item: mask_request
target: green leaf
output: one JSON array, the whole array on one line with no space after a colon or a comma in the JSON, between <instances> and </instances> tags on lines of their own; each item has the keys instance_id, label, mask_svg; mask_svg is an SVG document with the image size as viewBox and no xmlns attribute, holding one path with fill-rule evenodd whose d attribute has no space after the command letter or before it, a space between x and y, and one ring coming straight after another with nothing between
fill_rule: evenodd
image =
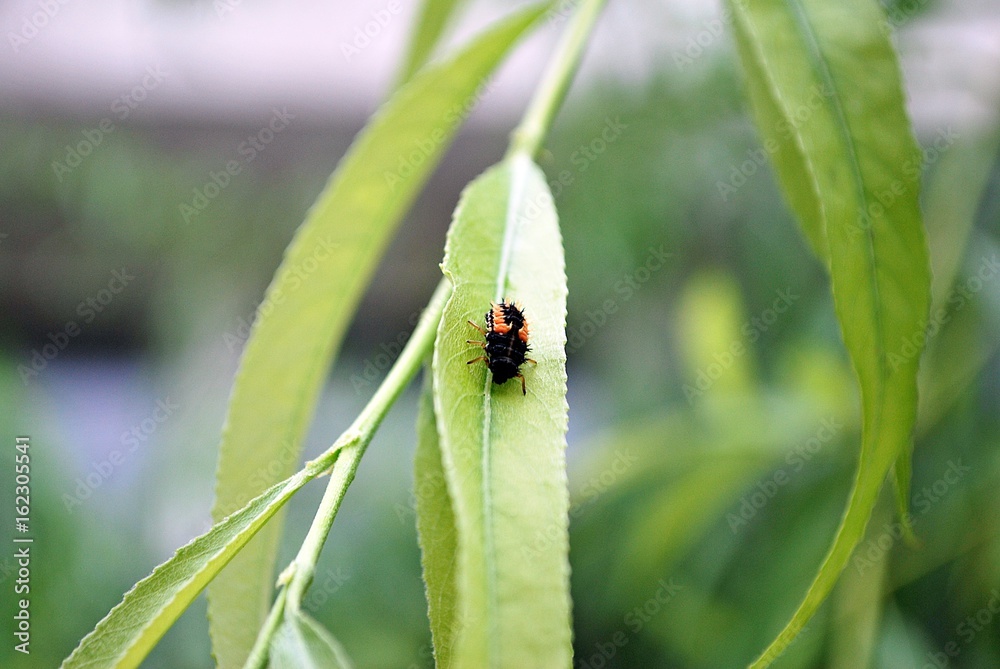
<instances>
[{"instance_id":1,"label":"green leaf","mask_svg":"<svg viewBox=\"0 0 1000 669\"><path fill-rule=\"evenodd\" d=\"M293 239L261 305L235 381L220 450L213 518L221 518L293 471L321 387L356 306L396 226L451 141L479 89L519 36L539 17L545 7L533 6L498 23L455 56L418 74L378 112L343 159ZM225 669L243 665L266 614L273 592L275 555L281 530L280 515L246 548L209 588L209 609L213 647L218 664Z\"/></svg>"},{"instance_id":2,"label":"green leaf","mask_svg":"<svg viewBox=\"0 0 1000 669\"><path fill-rule=\"evenodd\" d=\"M303 470L286 480L271 487L240 510L214 525L209 531L178 550L173 557L159 566L146 578L138 582L79 645L61 666L65 669L80 667L110 667L121 668L138 666L150 650L201 591L238 552L278 511L289 498L304 485L322 472L322 468L314 466Z\"/></svg>"},{"instance_id":3,"label":"green leaf","mask_svg":"<svg viewBox=\"0 0 1000 669\"><path fill-rule=\"evenodd\" d=\"M457 529L445 478L434 410L430 367L428 365L417 420L417 447L415 457L415 471L414 492L416 503L416 515L422 558L422 563L436 667L449 667L457 628L456 557L457 551Z\"/></svg>"},{"instance_id":4,"label":"green leaf","mask_svg":"<svg viewBox=\"0 0 1000 669\"><path fill-rule=\"evenodd\" d=\"M873 664L872 660L884 612L883 601L885 597L886 575L891 561L887 557L876 561L867 570L848 569L839 583L834 597L835 613L832 619L828 665L832 669L865 669ZM869 530L870 541L878 541L885 525L891 522L890 513L884 504L875 513L876 521Z\"/></svg>"},{"instance_id":5,"label":"green leaf","mask_svg":"<svg viewBox=\"0 0 1000 669\"><path fill-rule=\"evenodd\" d=\"M797 219L804 235L816 256L828 266L829 258L821 202L813 174L815 169L796 131L795 111L802 108L812 110L812 103L803 104L802 99L822 101L827 91L807 66L776 72L775 60L786 60L792 65L792 58L783 54L801 53L803 48L798 30L788 15L778 17L773 0L759 0L751 5L743 0L729 0L733 13L733 26L738 54L746 77L746 89L762 144L769 156L787 202Z\"/></svg>"},{"instance_id":6,"label":"green leaf","mask_svg":"<svg viewBox=\"0 0 1000 669\"><path fill-rule=\"evenodd\" d=\"M421 6L420 14L411 38L405 62L400 75L400 82L406 82L427 62L460 4L460 0L424 0Z\"/></svg>"},{"instance_id":7,"label":"green leaf","mask_svg":"<svg viewBox=\"0 0 1000 669\"><path fill-rule=\"evenodd\" d=\"M569 667L572 660L568 552L568 496L564 454L567 423L565 356L566 277L558 221L544 175L524 153L516 153L475 180L464 192L448 237L443 271L455 287L439 327L433 362L434 402L442 462L457 529L457 621L449 666L479 669L501 667ZM518 380L495 386L485 364L465 365L483 351L465 340L482 337L465 321L483 322L488 306L502 297L520 302L530 323L531 355L538 363L523 366L528 394L524 395Z\"/></svg>"},{"instance_id":8,"label":"green leaf","mask_svg":"<svg viewBox=\"0 0 1000 669\"><path fill-rule=\"evenodd\" d=\"M907 458L917 407L916 377L923 330L927 322L930 280L926 245L918 202L921 153L910 132L896 57L887 35L880 31L885 19L875 0L849 0L834 3L823 0L733 0L735 36L758 124L784 192L815 252L827 261L842 334L860 384L862 403L862 441L858 473L842 523L811 587L787 626L753 666L766 666L786 648L826 598L864 533L883 480L898 457ZM900 499L908 494L901 486Z\"/></svg>"},{"instance_id":9,"label":"green leaf","mask_svg":"<svg viewBox=\"0 0 1000 669\"><path fill-rule=\"evenodd\" d=\"M294 613L288 613L275 635L270 650L270 668L275 669L351 669L352 665L344 649L331 633L306 613L299 611Z\"/></svg>"}]
</instances>

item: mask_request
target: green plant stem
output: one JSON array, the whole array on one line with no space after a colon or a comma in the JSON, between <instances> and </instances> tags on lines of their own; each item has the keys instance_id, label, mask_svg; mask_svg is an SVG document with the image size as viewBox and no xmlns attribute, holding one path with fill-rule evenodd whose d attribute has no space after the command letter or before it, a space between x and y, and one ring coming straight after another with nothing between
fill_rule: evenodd
<instances>
[{"instance_id":1,"label":"green plant stem","mask_svg":"<svg viewBox=\"0 0 1000 669\"><path fill-rule=\"evenodd\" d=\"M522 152L532 157L537 154L557 112L565 97L593 28L606 0L581 0L569 26L558 46L555 55L549 64L521 122L514 132L507 156Z\"/></svg>"},{"instance_id":2,"label":"green plant stem","mask_svg":"<svg viewBox=\"0 0 1000 669\"><path fill-rule=\"evenodd\" d=\"M244 665L244 669L264 669L267 665L269 654L269 648L271 639L283 620L287 593L287 589L282 589L278 594L270 612L261 629Z\"/></svg>"},{"instance_id":3,"label":"green plant stem","mask_svg":"<svg viewBox=\"0 0 1000 669\"><path fill-rule=\"evenodd\" d=\"M451 284L442 278L412 335L384 380L358 417L327 451L315 460L307 464L307 469L322 466L327 469L332 465L329 483L306 536L296 557L282 574L281 581L287 585L277 597L267 620L260 633L245 667L262 667L267 658L269 643L281 620L285 610L296 612L300 609L303 596L314 576L316 564L346 491L354 477L360 460L386 413L416 374L432 347L444 306L451 293Z\"/></svg>"}]
</instances>

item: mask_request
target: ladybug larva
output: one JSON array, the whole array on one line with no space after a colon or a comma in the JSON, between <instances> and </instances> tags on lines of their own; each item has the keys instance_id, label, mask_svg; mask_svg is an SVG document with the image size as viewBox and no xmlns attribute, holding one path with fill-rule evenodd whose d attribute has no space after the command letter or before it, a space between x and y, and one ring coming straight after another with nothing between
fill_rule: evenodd
<instances>
[{"instance_id":1,"label":"ladybug larva","mask_svg":"<svg viewBox=\"0 0 1000 669\"><path fill-rule=\"evenodd\" d=\"M470 360L467 364L485 361L492 375L493 383L502 384L512 378L519 378L522 386L522 394L526 394L525 378L520 372L520 367L525 362L536 362L526 357L529 347L529 327L522 308L515 303L501 299L500 304L491 304L491 310L485 314L487 329L485 330L471 320L467 322L485 335L485 341L467 340L468 344L475 344L484 348L486 354Z\"/></svg>"}]
</instances>

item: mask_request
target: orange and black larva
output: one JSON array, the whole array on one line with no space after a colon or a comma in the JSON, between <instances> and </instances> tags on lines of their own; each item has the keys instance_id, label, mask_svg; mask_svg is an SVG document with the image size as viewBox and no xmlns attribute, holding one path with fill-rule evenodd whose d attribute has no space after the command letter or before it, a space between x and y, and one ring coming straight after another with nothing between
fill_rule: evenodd
<instances>
[{"instance_id":1,"label":"orange and black larva","mask_svg":"<svg viewBox=\"0 0 1000 669\"><path fill-rule=\"evenodd\" d=\"M522 394L526 394L525 381L519 367L525 362L536 362L525 357L530 348L528 344L529 336L528 324L522 309L513 302L509 303L502 299L499 304L491 304L491 310L485 314L487 327L485 331L471 320L467 322L485 335L485 341L467 340L467 343L482 346L486 354L471 360L467 364L485 361L492 375L493 383L501 384L512 378L520 378L522 387Z\"/></svg>"}]
</instances>

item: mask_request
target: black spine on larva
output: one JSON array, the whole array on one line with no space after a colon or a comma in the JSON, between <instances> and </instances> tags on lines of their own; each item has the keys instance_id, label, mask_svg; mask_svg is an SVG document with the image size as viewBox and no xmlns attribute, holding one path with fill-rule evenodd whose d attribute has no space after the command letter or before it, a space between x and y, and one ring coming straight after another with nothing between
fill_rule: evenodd
<instances>
[{"instance_id":1,"label":"black spine on larva","mask_svg":"<svg viewBox=\"0 0 1000 669\"><path fill-rule=\"evenodd\" d=\"M504 314L504 318L514 334L524 327L525 318L523 311L518 308L514 303L509 304L501 299L500 307Z\"/></svg>"}]
</instances>

